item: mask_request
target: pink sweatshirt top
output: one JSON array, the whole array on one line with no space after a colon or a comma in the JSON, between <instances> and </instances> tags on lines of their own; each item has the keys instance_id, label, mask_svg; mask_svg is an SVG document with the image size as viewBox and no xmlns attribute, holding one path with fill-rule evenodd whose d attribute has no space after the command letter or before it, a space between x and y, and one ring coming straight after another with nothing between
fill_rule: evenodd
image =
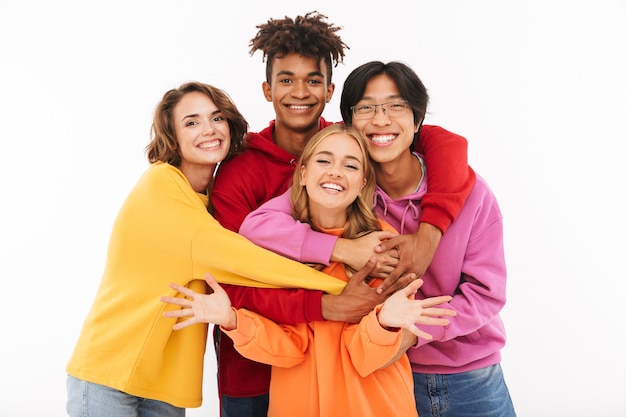
<instances>
[{"instance_id":1,"label":"pink sweatshirt top","mask_svg":"<svg viewBox=\"0 0 626 417\"><path fill-rule=\"evenodd\" d=\"M456 310L458 316L450 318L449 326L418 326L434 336L432 341L421 339L407 352L414 372L448 374L474 370L500 362L502 349L506 338L504 326L499 314L506 301L506 270L503 246L503 230L502 217L496 198L484 180L477 175L475 185L459 215L443 236L430 266L423 277L424 283L416 295L416 299L444 295L454 296L446 307ZM330 257L336 238L311 230L307 224L295 222L291 214L291 206L288 192L266 203L246 217L239 232L261 246L302 262L326 262ZM427 189L427 175L416 192L394 201L379 187L375 195L375 213L404 235L417 231L420 214L420 201Z\"/></svg>"}]
</instances>

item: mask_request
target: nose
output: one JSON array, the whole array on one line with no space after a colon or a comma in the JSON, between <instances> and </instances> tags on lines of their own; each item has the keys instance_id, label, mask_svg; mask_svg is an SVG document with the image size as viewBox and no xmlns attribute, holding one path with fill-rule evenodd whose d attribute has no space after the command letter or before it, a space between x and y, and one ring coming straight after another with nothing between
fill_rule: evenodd
<instances>
[{"instance_id":1,"label":"nose","mask_svg":"<svg viewBox=\"0 0 626 417\"><path fill-rule=\"evenodd\" d=\"M342 173L340 164L336 163L334 163L329 167L328 174L330 177L339 178L342 176Z\"/></svg>"},{"instance_id":2,"label":"nose","mask_svg":"<svg viewBox=\"0 0 626 417\"><path fill-rule=\"evenodd\" d=\"M382 106L377 106L379 107L375 107L375 113L372 119L372 123L376 125L386 125L391 123L391 120L387 114L385 108Z\"/></svg>"},{"instance_id":3,"label":"nose","mask_svg":"<svg viewBox=\"0 0 626 417\"><path fill-rule=\"evenodd\" d=\"M300 82L295 82L291 92L292 96L299 98L304 98L308 96L309 94L308 86L306 82L298 81Z\"/></svg>"},{"instance_id":4,"label":"nose","mask_svg":"<svg viewBox=\"0 0 626 417\"><path fill-rule=\"evenodd\" d=\"M209 123L205 123L202 130L202 134L205 136L214 133L215 129L212 123L210 121Z\"/></svg>"}]
</instances>

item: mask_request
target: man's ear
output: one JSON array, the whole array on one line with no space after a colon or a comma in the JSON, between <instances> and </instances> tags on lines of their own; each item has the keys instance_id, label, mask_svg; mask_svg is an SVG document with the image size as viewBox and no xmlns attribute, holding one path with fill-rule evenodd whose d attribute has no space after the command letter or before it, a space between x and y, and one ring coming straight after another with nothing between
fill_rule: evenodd
<instances>
[{"instance_id":1,"label":"man's ear","mask_svg":"<svg viewBox=\"0 0 626 417\"><path fill-rule=\"evenodd\" d=\"M264 96L268 102L272 102L272 100L271 85L266 81L265 80L262 84L262 88Z\"/></svg>"},{"instance_id":2,"label":"man's ear","mask_svg":"<svg viewBox=\"0 0 626 417\"><path fill-rule=\"evenodd\" d=\"M330 83L328 86L326 96L326 103L329 103L331 100L333 96L335 89L335 85L334 83Z\"/></svg>"}]
</instances>

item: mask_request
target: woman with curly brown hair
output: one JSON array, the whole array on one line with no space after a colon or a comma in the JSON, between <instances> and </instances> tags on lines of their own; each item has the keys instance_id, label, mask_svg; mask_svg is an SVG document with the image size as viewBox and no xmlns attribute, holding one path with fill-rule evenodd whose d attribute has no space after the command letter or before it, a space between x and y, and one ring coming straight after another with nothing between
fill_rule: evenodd
<instances>
[{"instance_id":1,"label":"woman with curly brown hair","mask_svg":"<svg viewBox=\"0 0 626 417\"><path fill-rule=\"evenodd\" d=\"M156 109L152 129L152 139L146 149L150 165L126 198L113 225L106 264L99 288L67 368L68 412L70 417L91 416L134 417L138 416L171 417L184 416L186 407L199 407L202 399L203 362L206 344L207 326L198 326L179 332L172 332L173 321L163 317L164 305L158 301L164 287L174 279L180 285L198 292L207 292L204 275L208 270L219 282L239 285L307 287L337 293L341 291L343 282L254 245L239 235L221 227L208 210L214 172L220 162L241 150L248 124L227 95L222 90L206 84L191 82L166 92Z\"/></svg>"}]
</instances>

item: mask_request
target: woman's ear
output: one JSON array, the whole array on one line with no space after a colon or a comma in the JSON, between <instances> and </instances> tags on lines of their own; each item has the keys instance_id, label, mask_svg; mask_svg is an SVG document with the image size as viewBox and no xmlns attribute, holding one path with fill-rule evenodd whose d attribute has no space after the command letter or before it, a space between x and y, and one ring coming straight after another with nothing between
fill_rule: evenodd
<instances>
[{"instance_id":1,"label":"woman's ear","mask_svg":"<svg viewBox=\"0 0 626 417\"><path fill-rule=\"evenodd\" d=\"M303 163L300 168L300 178L301 186L305 187L306 171L306 167Z\"/></svg>"}]
</instances>

